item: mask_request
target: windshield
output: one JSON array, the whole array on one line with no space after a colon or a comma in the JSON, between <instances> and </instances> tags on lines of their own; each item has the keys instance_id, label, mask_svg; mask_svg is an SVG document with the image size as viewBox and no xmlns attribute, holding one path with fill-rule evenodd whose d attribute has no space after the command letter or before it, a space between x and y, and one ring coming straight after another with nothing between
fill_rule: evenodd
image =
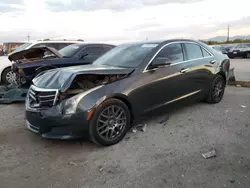
<instances>
[{"instance_id":1,"label":"windshield","mask_svg":"<svg viewBox=\"0 0 250 188\"><path fill-rule=\"evenodd\" d=\"M12 53L13 53L24 50L25 49L33 43L26 43L22 45L15 49Z\"/></svg>"},{"instance_id":2,"label":"windshield","mask_svg":"<svg viewBox=\"0 0 250 188\"><path fill-rule=\"evenodd\" d=\"M73 45L69 45L65 47L60 50L59 51L60 54L64 57L72 57L81 49L79 44L71 44Z\"/></svg>"},{"instance_id":3,"label":"windshield","mask_svg":"<svg viewBox=\"0 0 250 188\"><path fill-rule=\"evenodd\" d=\"M117 47L106 53L95 61L93 64L98 65L106 65L120 67L134 68L139 66L145 58L159 43L150 44L148 43L142 44L144 43L139 43L141 44L123 44Z\"/></svg>"}]
</instances>

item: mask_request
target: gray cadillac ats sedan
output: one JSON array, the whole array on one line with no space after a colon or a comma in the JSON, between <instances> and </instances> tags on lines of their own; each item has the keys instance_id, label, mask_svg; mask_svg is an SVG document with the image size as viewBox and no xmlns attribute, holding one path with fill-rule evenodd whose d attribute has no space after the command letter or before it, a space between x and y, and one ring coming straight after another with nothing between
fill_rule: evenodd
<instances>
[{"instance_id":1,"label":"gray cadillac ats sedan","mask_svg":"<svg viewBox=\"0 0 250 188\"><path fill-rule=\"evenodd\" d=\"M151 111L155 109L186 98L197 97L210 103L217 103L222 100L229 73L230 61L227 56L212 49L200 42L192 40L182 39L158 41L149 41L137 43L123 44L106 53L95 61L92 65L86 65L54 69L40 73L33 81L28 93L26 101L26 120L28 129L39 134L44 138L57 139L72 139L86 136L95 143L105 146L113 145L121 141L135 120L144 113Z\"/></svg>"}]
</instances>

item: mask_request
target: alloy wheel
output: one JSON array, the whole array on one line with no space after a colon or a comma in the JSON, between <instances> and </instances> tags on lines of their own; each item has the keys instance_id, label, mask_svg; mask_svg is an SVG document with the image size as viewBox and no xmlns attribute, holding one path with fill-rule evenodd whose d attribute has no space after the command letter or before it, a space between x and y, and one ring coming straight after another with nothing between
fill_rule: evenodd
<instances>
[{"instance_id":1,"label":"alloy wheel","mask_svg":"<svg viewBox=\"0 0 250 188\"><path fill-rule=\"evenodd\" d=\"M14 83L16 79L16 74L14 72L10 71L6 74L6 80L10 83Z\"/></svg>"},{"instance_id":2,"label":"alloy wheel","mask_svg":"<svg viewBox=\"0 0 250 188\"><path fill-rule=\"evenodd\" d=\"M97 131L100 137L105 140L108 141L112 141L116 139L121 135L124 130L126 126L127 120L126 114L124 109L117 105L112 105L107 107L106 107L99 115L97 123L98 123L97 127Z\"/></svg>"},{"instance_id":3,"label":"alloy wheel","mask_svg":"<svg viewBox=\"0 0 250 188\"><path fill-rule=\"evenodd\" d=\"M224 81L221 79L219 79L215 82L212 94L214 99L217 100L218 100L222 97L224 88Z\"/></svg>"}]
</instances>

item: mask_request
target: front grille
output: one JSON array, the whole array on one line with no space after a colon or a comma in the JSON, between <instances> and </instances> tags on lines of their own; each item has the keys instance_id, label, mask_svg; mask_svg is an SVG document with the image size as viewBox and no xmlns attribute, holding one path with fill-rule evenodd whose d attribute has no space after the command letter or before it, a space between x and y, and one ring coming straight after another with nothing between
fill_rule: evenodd
<instances>
[{"instance_id":1,"label":"front grille","mask_svg":"<svg viewBox=\"0 0 250 188\"><path fill-rule=\"evenodd\" d=\"M33 86L31 86L29 90L29 100L30 106L35 108L46 107L51 107L55 104L57 96L57 90L40 89Z\"/></svg>"}]
</instances>

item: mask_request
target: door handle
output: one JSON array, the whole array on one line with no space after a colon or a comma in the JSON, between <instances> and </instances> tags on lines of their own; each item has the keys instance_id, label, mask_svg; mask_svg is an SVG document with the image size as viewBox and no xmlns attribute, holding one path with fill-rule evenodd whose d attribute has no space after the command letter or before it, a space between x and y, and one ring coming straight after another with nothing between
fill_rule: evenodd
<instances>
[{"instance_id":1,"label":"door handle","mask_svg":"<svg viewBox=\"0 0 250 188\"><path fill-rule=\"evenodd\" d=\"M210 64L212 64L216 63L216 60L212 60L211 59Z\"/></svg>"},{"instance_id":2,"label":"door handle","mask_svg":"<svg viewBox=\"0 0 250 188\"><path fill-rule=\"evenodd\" d=\"M185 73L191 69L188 68L184 68L186 69L181 69L180 73L181 71L181 73Z\"/></svg>"}]
</instances>

